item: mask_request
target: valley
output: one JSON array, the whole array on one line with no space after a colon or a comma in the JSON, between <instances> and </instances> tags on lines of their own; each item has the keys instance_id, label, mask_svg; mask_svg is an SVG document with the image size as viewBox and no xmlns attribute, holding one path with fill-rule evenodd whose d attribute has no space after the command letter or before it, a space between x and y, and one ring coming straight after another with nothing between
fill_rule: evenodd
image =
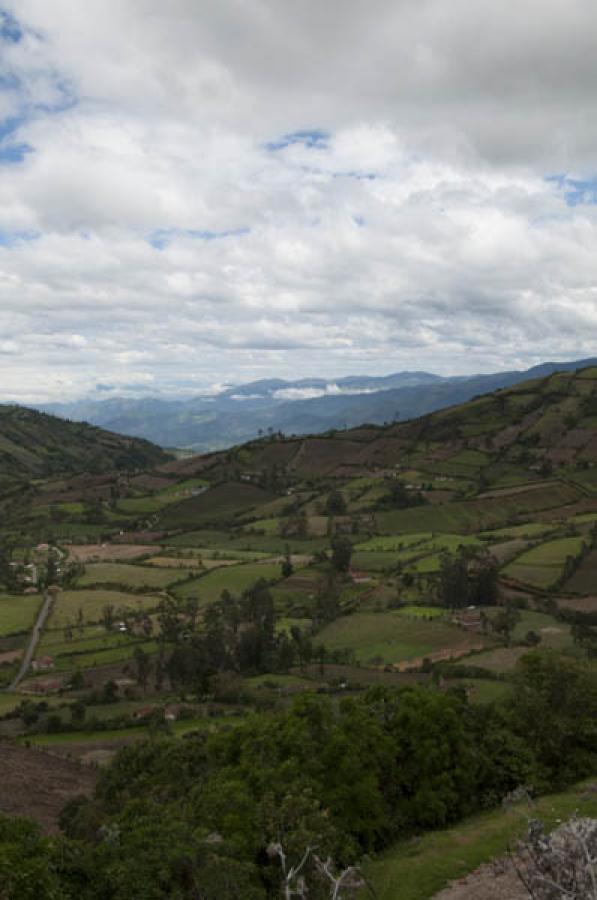
<instances>
[{"instance_id":1,"label":"valley","mask_svg":"<svg viewBox=\"0 0 597 900\"><path fill-rule=\"evenodd\" d=\"M0 498L3 510L0 563L0 736L26 754L44 752L81 773L81 792L88 791L98 765L107 774L118 751L170 739L183 750L197 740L232 741L235 730L251 729L255 715L292 716L297 704L370 702L371 690L425 691L430 703L462 703L481 712L511 696L520 678L521 659L538 654L594 674L597 655L597 367L546 375L411 421L384 426L371 424L304 438L288 438L276 432L228 450L174 459L149 446L148 457L124 469L117 448L102 473L36 471L16 503L11 483ZM54 599L30 668L16 688L10 690L45 595ZM28 798L3 811L33 815L49 830L57 829L57 811L50 816ZM397 896L383 886L389 876L381 861L370 870L380 896ZM411 897L431 897L420 884ZM450 822L448 814L433 820L436 827ZM381 839L363 838L374 849Z\"/></svg>"}]
</instances>

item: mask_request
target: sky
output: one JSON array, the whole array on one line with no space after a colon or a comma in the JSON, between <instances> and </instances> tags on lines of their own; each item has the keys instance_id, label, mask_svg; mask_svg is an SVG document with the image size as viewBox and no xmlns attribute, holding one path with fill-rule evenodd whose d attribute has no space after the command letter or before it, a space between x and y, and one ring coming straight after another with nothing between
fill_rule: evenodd
<instances>
[{"instance_id":1,"label":"sky","mask_svg":"<svg viewBox=\"0 0 597 900\"><path fill-rule=\"evenodd\" d=\"M423 369L445 375L487 372L597 355L597 6L594 0L243 0L0 0L0 399L36 402L128 393L188 395L266 377L330 377Z\"/></svg>"}]
</instances>

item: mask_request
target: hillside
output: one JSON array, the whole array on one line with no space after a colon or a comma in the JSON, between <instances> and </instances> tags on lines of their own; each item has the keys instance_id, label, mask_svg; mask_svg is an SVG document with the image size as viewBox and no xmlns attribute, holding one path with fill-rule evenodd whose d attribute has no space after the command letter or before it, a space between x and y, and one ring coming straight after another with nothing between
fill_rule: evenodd
<instances>
[{"instance_id":1,"label":"hillside","mask_svg":"<svg viewBox=\"0 0 597 900\"><path fill-rule=\"evenodd\" d=\"M592 483L590 470L597 461L597 368L590 367L576 372L561 372L527 381L405 423L396 423L386 427L366 424L356 428L302 438L269 437L223 452L181 460L168 466L168 471L190 473L235 465L249 472L275 465L296 477L331 477L340 479L352 476L385 475L398 468L408 480L428 484L431 490L450 490L467 497L490 487L503 488L539 481L553 471L580 486ZM367 401L362 398L364 415Z\"/></svg>"},{"instance_id":2,"label":"hillside","mask_svg":"<svg viewBox=\"0 0 597 900\"><path fill-rule=\"evenodd\" d=\"M76 423L18 406L6 405L0 407L0 472L3 480L41 478L63 474L89 473L94 474L151 467L169 458L164 451L144 440L121 436L84 423Z\"/></svg>"},{"instance_id":3,"label":"hillside","mask_svg":"<svg viewBox=\"0 0 597 900\"><path fill-rule=\"evenodd\" d=\"M597 591L597 366L578 371L549 373L411 421L290 438L274 433L224 451L155 463L144 471L37 478L1 520L6 553L0 559L0 684L11 685L40 609L42 590L51 578L58 583L31 669L13 692L0 695L0 733L75 760L103 766L94 800L69 807L68 836L87 843L93 855L98 827L117 824L128 843L109 867L98 857L95 869L126 897L139 877L138 853L163 839L164 808L174 838L158 877L166 879L163 896L175 894L191 846L201 861L197 883L214 884L213 900L278 896L276 875L266 851L282 828L296 855L315 843L333 857L366 864L379 897L395 897L395 884L412 900L430 900L438 890L503 850L520 819L499 807L504 796L527 783L541 794L559 790L597 773ZM240 863L229 885L209 879L231 874L200 854L207 834ZM147 896L157 875L144 855L138 897ZM482 873L472 878L468 896L487 880ZM31 802L30 812L44 825L44 809ZM537 802L539 811L553 807L553 799ZM262 889L263 880L273 879L274 893ZM119 854L117 845L96 851Z\"/></svg>"},{"instance_id":4,"label":"hillside","mask_svg":"<svg viewBox=\"0 0 597 900\"><path fill-rule=\"evenodd\" d=\"M486 393L559 370L571 370L593 364L595 359L565 363L546 363L525 371L510 371L465 377L442 377L423 372L403 372L383 377L351 376L333 381L313 378L294 381L262 380L228 389L213 397L185 399L141 398L119 398L87 400L71 403L50 404L45 410L74 420L85 420L117 432L142 437L164 446L187 447L199 452L222 448L249 440L270 429L288 434L315 434L334 428L354 427L365 421L377 424L414 418L470 399L476 395Z\"/></svg>"}]
</instances>

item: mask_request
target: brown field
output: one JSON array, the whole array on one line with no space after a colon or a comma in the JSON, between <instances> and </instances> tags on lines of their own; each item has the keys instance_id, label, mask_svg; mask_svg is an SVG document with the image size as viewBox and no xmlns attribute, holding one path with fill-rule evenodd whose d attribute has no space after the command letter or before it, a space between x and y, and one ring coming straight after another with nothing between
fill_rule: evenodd
<instances>
[{"instance_id":1,"label":"brown field","mask_svg":"<svg viewBox=\"0 0 597 900\"><path fill-rule=\"evenodd\" d=\"M131 478L129 482L130 486L137 490L150 492L153 491L157 491L170 486L174 483L172 479L161 476L154 476L146 474L141 474Z\"/></svg>"},{"instance_id":2,"label":"brown field","mask_svg":"<svg viewBox=\"0 0 597 900\"><path fill-rule=\"evenodd\" d=\"M126 544L87 544L83 545L70 545L69 552L72 557L79 562L84 563L92 561L116 561L131 560L149 553L155 553L156 549L156 545Z\"/></svg>"},{"instance_id":3,"label":"brown field","mask_svg":"<svg viewBox=\"0 0 597 900\"><path fill-rule=\"evenodd\" d=\"M518 538L494 545L490 548L490 552L500 564L508 562L524 551L529 544L526 540Z\"/></svg>"},{"instance_id":4,"label":"brown field","mask_svg":"<svg viewBox=\"0 0 597 900\"><path fill-rule=\"evenodd\" d=\"M0 741L0 759L2 767L2 777L0 781L0 812L10 815L23 815L35 819L45 833L58 833L58 814L69 799L81 794L91 794L98 778L94 770L38 749L24 747L9 741Z\"/></svg>"},{"instance_id":5,"label":"brown field","mask_svg":"<svg viewBox=\"0 0 597 900\"><path fill-rule=\"evenodd\" d=\"M574 598L558 598L558 607L565 609L569 609L585 613L597 613L597 596L593 595L594 596L589 596Z\"/></svg>"}]
</instances>

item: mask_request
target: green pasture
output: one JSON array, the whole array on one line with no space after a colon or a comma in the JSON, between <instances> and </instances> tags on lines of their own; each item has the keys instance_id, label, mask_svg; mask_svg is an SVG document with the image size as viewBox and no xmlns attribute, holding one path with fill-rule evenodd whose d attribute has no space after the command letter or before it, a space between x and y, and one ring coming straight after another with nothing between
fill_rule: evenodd
<instances>
[{"instance_id":1,"label":"green pasture","mask_svg":"<svg viewBox=\"0 0 597 900\"><path fill-rule=\"evenodd\" d=\"M178 581L182 580L190 574L190 570L167 567L161 569L154 566L140 565L121 563L92 563L86 565L84 574L78 579L78 586L83 587L105 584L122 585L135 589L147 588L152 589L162 589Z\"/></svg>"},{"instance_id":2,"label":"green pasture","mask_svg":"<svg viewBox=\"0 0 597 900\"><path fill-rule=\"evenodd\" d=\"M416 560L407 566L407 570L412 573L421 574L434 574L440 571L442 555L438 553L433 553Z\"/></svg>"},{"instance_id":3,"label":"green pasture","mask_svg":"<svg viewBox=\"0 0 597 900\"><path fill-rule=\"evenodd\" d=\"M149 611L157 608L160 601L160 597L149 595L135 595L119 591L103 589L83 589L65 591L56 595L56 599L48 623L49 628L60 629L69 624L74 625L77 621L79 609L82 610L84 623L93 623L101 621L104 607L108 605L113 606L115 620L122 613L140 610Z\"/></svg>"},{"instance_id":4,"label":"green pasture","mask_svg":"<svg viewBox=\"0 0 597 900\"><path fill-rule=\"evenodd\" d=\"M195 527L203 522L207 523L220 521L225 522L230 520L241 513L275 499L272 494L252 485L228 483L211 488L197 497L192 497L173 504L166 508L160 518L160 525L165 528L188 527Z\"/></svg>"},{"instance_id":5,"label":"green pasture","mask_svg":"<svg viewBox=\"0 0 597 900\"><path fill-rule=\"evenodd\" d=\"M494 858L506 856L508 851L526 832L529 819L540 819L551 829L577 812L582 816L597 817L597 796L592 789L593 781L581 783L563 793L545 796L533 802L530 808L525 802L476 815L447 830L430 832L402 842L367 865L366 873L374 888L378 900L428 900L451 882L461 878ZM364 890L358 900L364 900L370 895Z\"/></svg>"},{"instance_id":6,"label":"green pasture","mask_svg":"<svg viewBox=\"0 0 597 900\"><path fill-rule=\"evenodd\" d=\"M389 571L396 568L400 564L405 564L410 562L414 558L420 556L421 552L413 549L409 552L399 551L385 551L381 552L373 551L357 551L353 553L351 563L354 568L375 571Z\"/></svg>"},{"instance_id":7,"label":"green pasture","mask_svg":"<svg viewBox=\"0 0 597 900\"><path fill-rule=\"evenodd\" d=\"M458 627L439 621L428 621L421 618L410 618L397 611L380 613L357 613L343 617L328 625L318 633L318 640L331 650L346 649L354 651L356 659L362 663L397 663L425 656L441 650L457 650L470 646L470 635Z\"/></svg>"},{"instance_id":8,"label":"green pasture","mask_svg":"<svg viewBox=\"0 0 597 900\"><path fill-rule=\"evenodd\" d=\"M250 523L250 529L268 535L278 535L280 525L283 520L274 517L272 518L267 518L259 519Z\"/></svg>"},{"instance_id":9,"label":"green pasture","mask_svg":"<svg viewBox=\"0 0 597 900\"><path fill-rule=\"evenodd\" d=\"M354 551L372 551L376 552L399 551L427 542L433 538L433 532L419 533L402 535L382 535L372 537L365 541L359 543L354 546Z\"/></svg>"},{"instance_id":10,"label":"green pasture","mask_svg":"<svg viewBox=\"0 0 597 900\"><path fill-rule=\"evenodd\" d=\"M523 538L535 539L542 537L555 531L559 526L546 523L530 522L522 525L514 525L490 531L482 532L477 536L482 540L496 541Z\"/></svg>"},{"instance_id":11,"label":"green pasture","mask_svg":"<svg viewBox=\"0 0 597 900\"><path fill-rule=\"evenodd\" d=\"M49 746L83 744L101 742L117 741L122 738L146 738L148 731L147 724L119 729L103 729L95 731L85 731L50 734L28 735L24 740L36 746ZM213 718L201 717L169 723L170 732L175 736L181 737L185 734L197 730L204 730L215 731L220 724L232 725L242 721L242 716L229 716Z\"/></svg>"},{"instance_id":12,"label":"green pasture","mask_svg":"<svg viewBox=\"0 0 597 900\"><path fill-rule=\"evenodd\" d=\"M236 566L228 566L213 570L206 575L180 584L175 586L172 592L176 597L185 598L191 594L197 594L203 603L208 603L218 599L224 589L237 596L260 579L272 580L281 578L281 567L279 563L248 563Z\"/></svg>"},{"instance_id":13,"label":"green pasture","mask_svg":"<svg viewBox=\"0 0 597 900\"><path fill-rule=\"evenodd\" d=\"M168 505L174 502L176 498L166 495L151 495L149 496L125 498L118 500L116 508L116 512L124 513L127 515L149 515L158 512Z\"/></svg>"},{"instance_id":14,"label":"green pasture","mask_svg":"<svg viewBox=\"0 0 597 900\"><path fill-rule=\"evenodd\" d=\"M579 490L571 485L558 482L536 489L531 489L492 498L464 501L459 501L437 506L421 506L400 510L376 513L376 521L380 532L386 534L406 532L415 533L433 531L448 533L480 532L504 527L515 517L561 506L573 502L579 498Z\"/></svg>"},{"instance_id":15,"label":"green pasture","mask_svg":"<svg viewBox=\"0 0 597 900\"><path fill-rule=\"evenodd\" d=\"M446 618L449 612L443 607L419 605L407 605L399 608L396 612L400 615L416 619L433 619Z\"/></svg>"},{"instance_id":16,"label":"green pasture","mask_svg":"<svg viewBox=\"0 0 597 900\"><path fill-rule=\"evenodd\" d=\"M507 575L519 581L541 588L547 588L554 584L562 574L563 567L568 556L576 556L580 551L584 538L577 536L547 541L523 553L505 567L503 571Z\"/></svg>"},{"instance_id":17,"label":"green pasture","mask_svg":"<svg viewBox=\"0 0 597 900\"><path fill-rule=\"evenodd\" d=\"M34 622L42 602L41 595L0 595L0 637L29 631Z\"/></svg>"},{"instance_id":18,"label":"green pasture","mask_svg":"<svg viewBox=\"0 0 597 900\"><path fill-rule=\"evenodd\" d=\"M593 594L597 592L597 550L593 550L588 553L572 576L565 584L565 590L581 594Z\"/></svg>"},{"instance_id":19,"label":"green pasture","mask_svg":"<svg viewBox=\"0 0 597 900\"><path fill-rule=\"evenodd\" d=\"M206 480L198 477L195 477L176 482L162 489L158 492L157 496L165 498L185 494L185 492L201 489L209 484Z\"/></svg>"},{"instance_id":20,"label":"green pasture","mask_svg":"<svg viewBox=\"0 0 597 900\"><path fill-rule=\"evenodd\" d=\"M51 655L54 659L55 671L69 671L75 668L87 669L97 665L119 662L132 656L136 647L141 647L147 652L155 650L155 642L117 631L106 632L103 626L86 626L81 635L75 627L73 631L73 637L71 641L66 640L62 629L46 630L41 641L39 653Z\"/></svg>"}]
</instances>

